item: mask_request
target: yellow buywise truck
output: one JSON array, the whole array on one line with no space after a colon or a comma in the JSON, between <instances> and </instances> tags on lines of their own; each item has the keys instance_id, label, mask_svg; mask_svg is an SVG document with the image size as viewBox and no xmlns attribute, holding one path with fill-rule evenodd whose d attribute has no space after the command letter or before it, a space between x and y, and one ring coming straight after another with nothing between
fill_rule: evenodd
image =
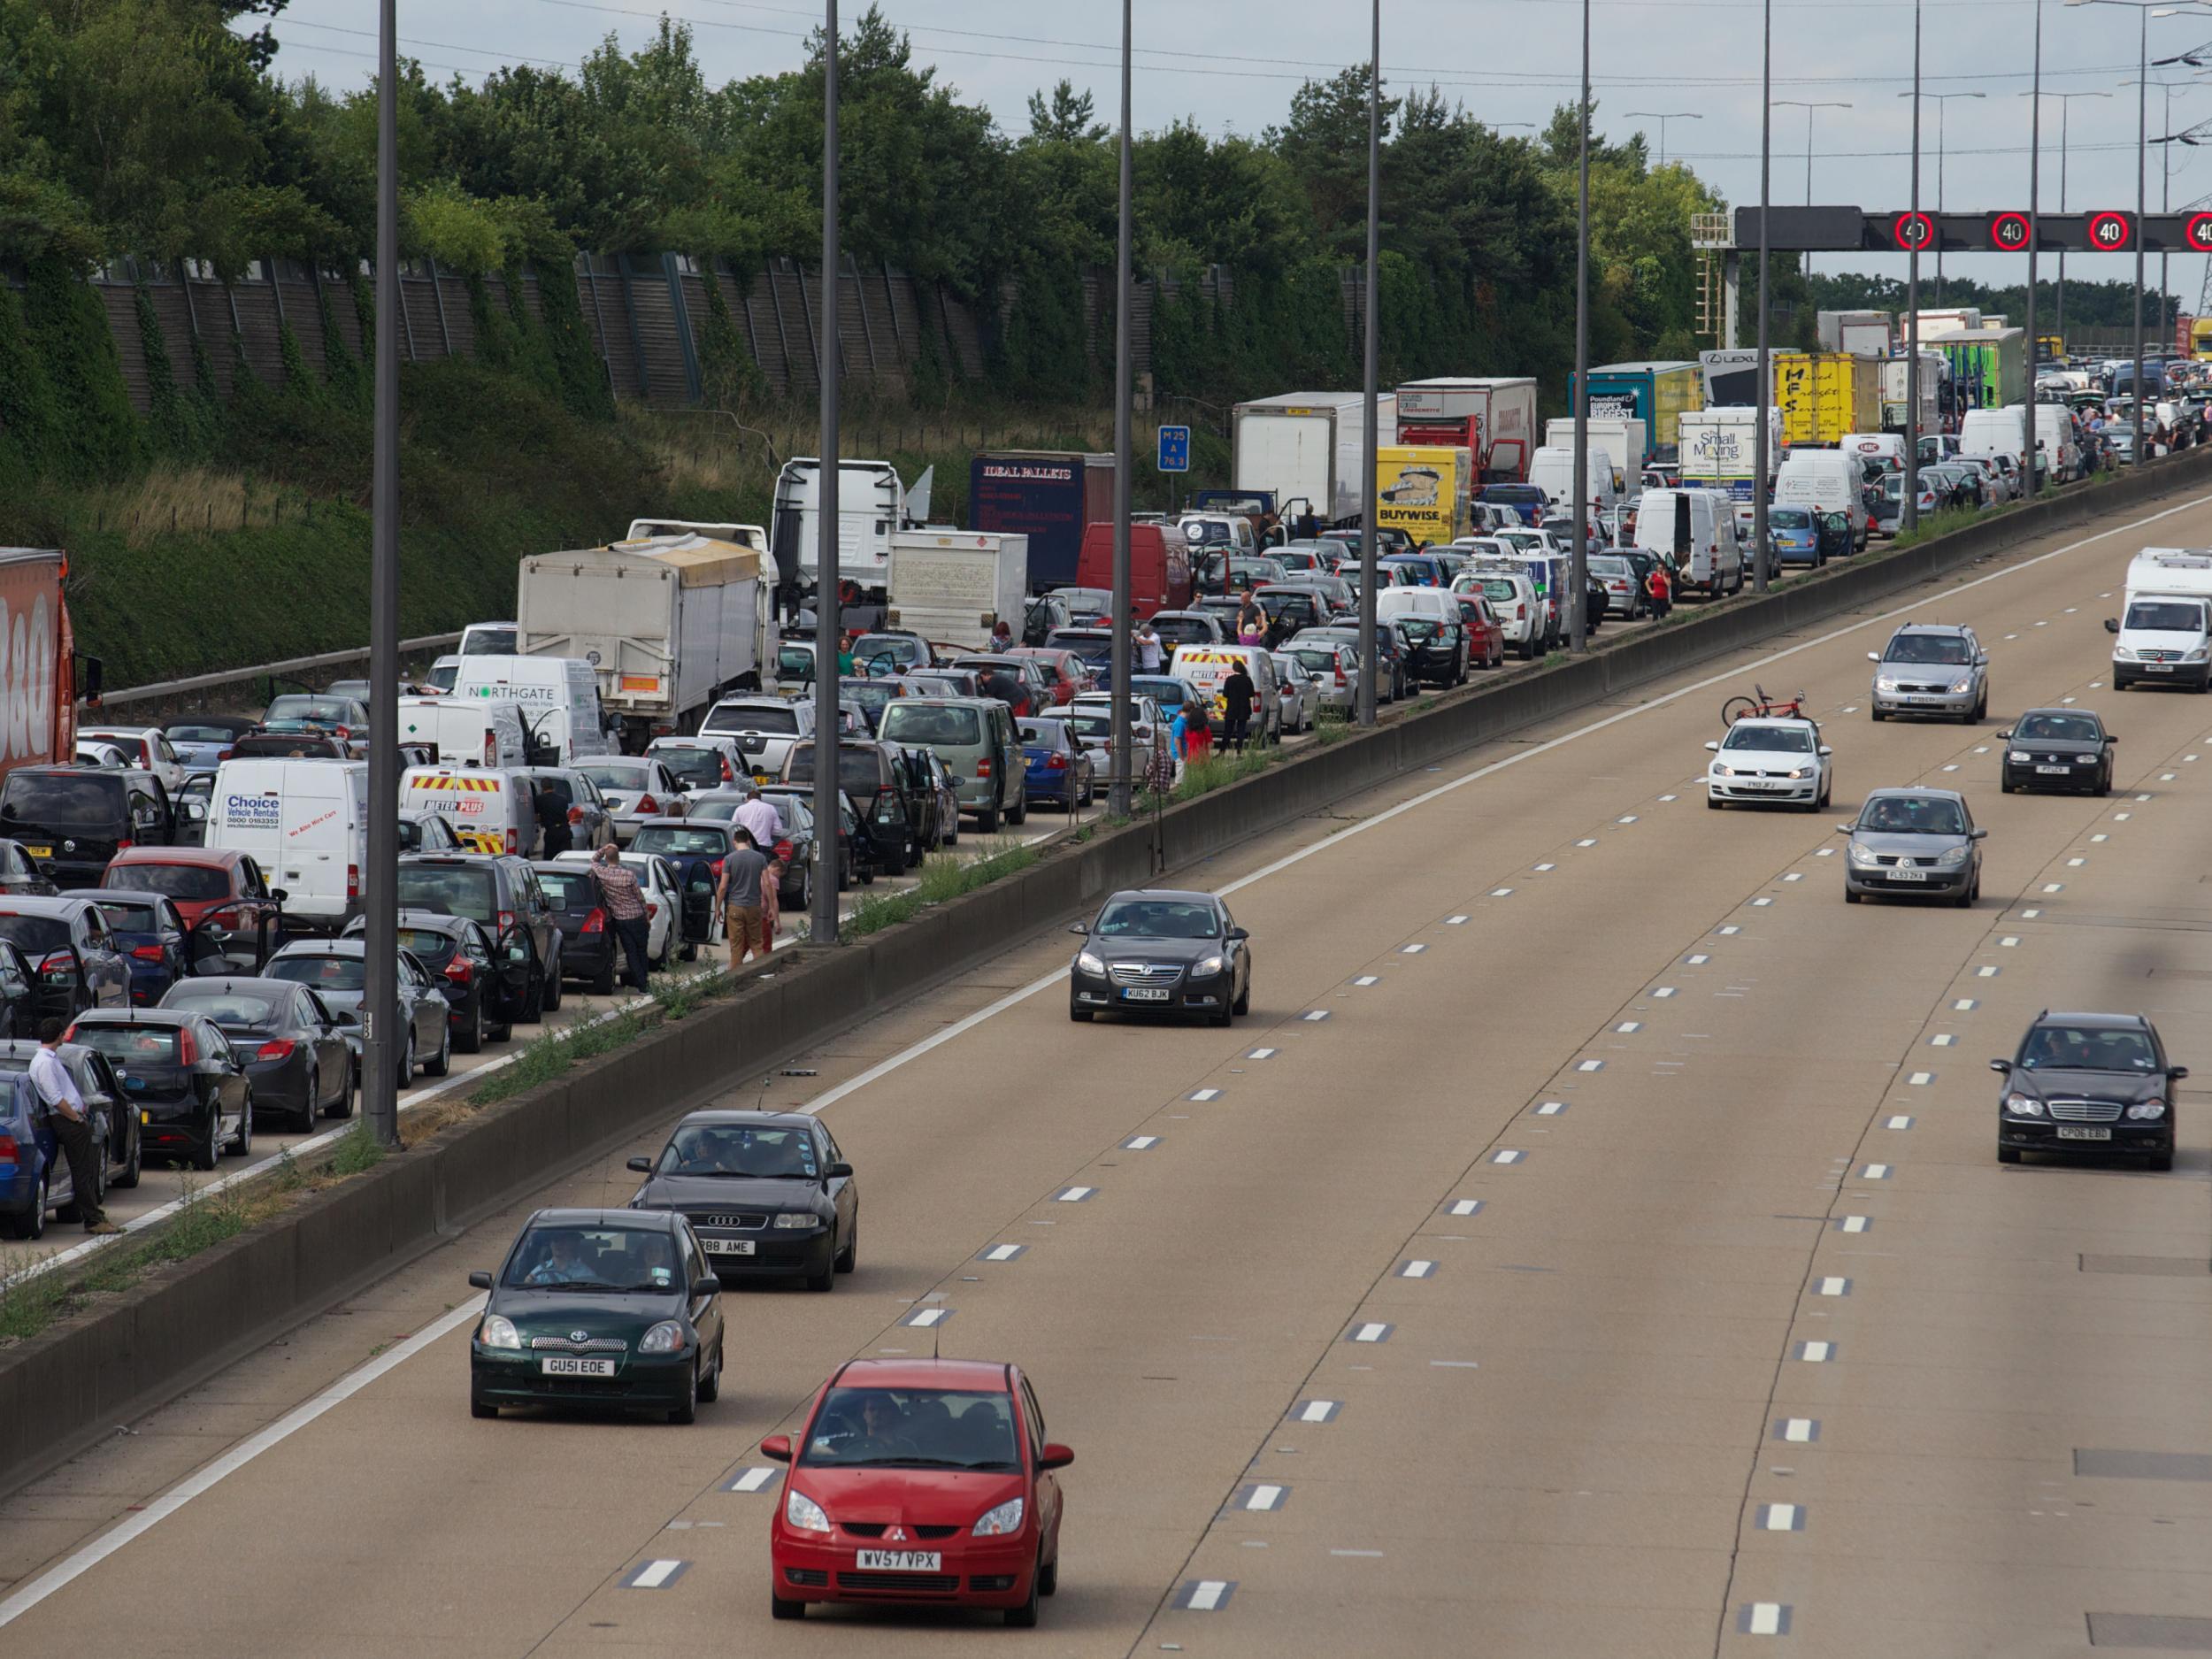
<instances>
[{"instance_id":1,"label":"yellow buywise truck","mask_svg":"<svg viewBox=\"0 0 2212 1659\"><path fill-rule=\"evenodd\" d=\"M1855 354L1786 351L1773 353L1774 403L1781 412L1783 442L1791 446L1835 446L1847 434L1883 430L1880 359Z\"/></svg>"},{"instance_id":2,"label":"yellow buywise truck","mask_svg":"<svg viewBox=\"0 0 2212 1659\"><path fill-rule=\"evenodd\" d=\"M1469 528L1471 490L1479 487L1469 448L1386 446L1376 449L1379 526L1404 530L1417 544L1436 545L1448 543Z\"/></svg>"}]
</instances>

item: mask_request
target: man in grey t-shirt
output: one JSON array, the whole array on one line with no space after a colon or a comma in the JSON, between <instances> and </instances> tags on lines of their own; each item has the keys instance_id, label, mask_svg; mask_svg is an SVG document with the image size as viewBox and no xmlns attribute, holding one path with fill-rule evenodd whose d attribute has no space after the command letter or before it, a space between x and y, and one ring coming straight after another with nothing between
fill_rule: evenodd
<instances>
[{"instance_id":1,"label":"man in grey t-shirt","mask_svg":"<svg viewBox=\"0 0 2212 1659\"><path fill-rule=\"evenodd\" d=\"M770 860L757 848L750 832L740 826L734 830L738 846L725 858L717 894L724 908L730 967L733 972L756 951L764 961L772 947L765 935L761 883Z\"/></svg>"}]
</instances>

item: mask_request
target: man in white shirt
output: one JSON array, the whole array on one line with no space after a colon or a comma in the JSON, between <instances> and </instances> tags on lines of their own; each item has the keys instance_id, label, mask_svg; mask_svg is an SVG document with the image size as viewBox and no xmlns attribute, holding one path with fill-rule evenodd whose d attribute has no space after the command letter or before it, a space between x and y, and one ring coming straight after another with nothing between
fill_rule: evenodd
<instances>
[{"instance_id":1,"label":"man in white shirt","mask_svg":"<svg viewBox=\"0 0 2212 1659\"><path fill-rule=\"evenodd\" d=\"M1133 638L1137 655L1138 672L1148 674L1157 674L1162 671L1164 657L1162 642L1150 620L1147 618L1140 622Z\"/></svg>"},{"instance_id":2,"label":"man in white shirt","mask_svg":"<svg viewBox=\"0 0 2212 1659\"><path fill-rule=\"evenodd\" d=\"M733 822L751 832L757 847L772 852L783 833L780 819L774 806L767 803L757 786L747 787L747 798L733 814Z\"/></svg>"},{"instance_id":3,"label":"man in white shirt","mask_svg":"<svg viewBox=\"0 0 2212 1659\"><path fill-rule=\"evenodd\" d=\"M58 1018L47 1018L40 1026L40 1048L32 1059L27 1072L40 1100L57 1144L68 1158L76 1210L89 1234L114 1234L122 1230L107 1220L100 1204L97 1162L104 1155L93 1136L87 1103L58 1051L65 1025Z\"/></svg>"}]
</instances>

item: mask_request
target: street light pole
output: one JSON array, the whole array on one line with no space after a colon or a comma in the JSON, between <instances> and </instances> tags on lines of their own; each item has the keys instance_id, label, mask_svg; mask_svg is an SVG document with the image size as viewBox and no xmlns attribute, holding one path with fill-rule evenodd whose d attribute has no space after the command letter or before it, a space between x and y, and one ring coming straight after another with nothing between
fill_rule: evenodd
<instances>
[{"instance_id":1,"label":"street light pole","mask_svg":"<svg viewBox=\"0 0 2212 1659\"><path fill-rule=\"evenodd\" d=\"M839 29L837 0L826 0L823 139L819 440L818 473L818 526L814 673L815 700L813 814L818 827L810 941L819 946L839 942L839 840L835 829L841 819L841 744L839 726L839 658L843 621L840 560L841 446L839 388L841 373L840 332Z\"/></svg>"},{"instance_id":2,"label":"street light pole","mask_svg":"<svg viewBox=\"0 0 2212 1659\"><path fill-rule=\"evenodd\" d=\"M2034 0L2033 58L2031 97L2031 173L2028 216L2029 226L2025 319L2027 382L2024 396L2023 443L2026 499L2032 499L2038 492L2038 454L2036 382L2039 361L2037 329L2037 242L2039 204L2039 91L2042 0Z\"/></svg>"},{"instance_id":3,"label":"street light pole","mask_svg":"<svg viewBox=\"0 0 2212 1659\"><path fill-rule=\"evenodd\" d=\"M1359 457L1363 472L1363 508L1359 549L1361 567L1358 717L1361 726L1372 726L1376 721L1376 672L1381 665L1377 646L1377 522L1379 506L1377 452L1379 446L1379 319L1380 0L1372 0L1369 106L1367 217L1363 318L1363 434Z\"/></svg>"},{"instance_id":4,"label":"street light pole","mask_svg":"<svg viewBox=\"0 0 2212 1659\"><path fill-rule=\"evenodd\" d=\"M397 691L400 584L398 550L399 480L399 234L396 0L380 0L379 19L378 144L373 393L373 509L369 799L378 806L368 816L366 867L361 873L365 912L366 999L362 1087L365 1118L376 1141L388 1148L399 1145L396 1062L398 941L396 895L399 827L394 807L398 798Z\"/></svg>"},{"instance_id":5,"label":"street light pole","mask_svg":"<svg viewBox=\"0 0 2212 1659\"><path fill-rule=\"evenodd\" d=\"M1806 157L1806 204L1811 206L1813 199L1814 130L1815 111L1821 108L1851 109L1855 106L1849 102L1826 101L1775 100L1775 107L1801 107L1807 111L1808 134ZM1801 256L1801 270L1807 275L1810 273L1811 255L1808 253Z\"/></svg>"},{"instance_id":6,"label":"street light pole","mask_svg":"<svg viewBox=\"0 0 2212 1659\"><path fill-rule=\"evenodd\" d=\"M1763 594L1768 588L1770 424L1773 396L1770 335L1770 172L1772 102L1770 93L1772 0L1763 0L1762 119L1756 364L1758 397L1755 445L1753 551L1755 590Z\"/></svg>"},{"instance_id":7,"label":"street light pole","mask_svg":"<svg viewBox=\"0 0 2212 1659\"><path fill-rule=\"evenodd\" d=\"M1703 119L1701 113L1688 111L1627 111L1627 115L1632 119L1654 119L1660 122L1660 146L1657 167L1663 171L1666 165L1666 124L1669 120L1679 119L1696 120Z\"/></svg>"},{"instance_id":8,"label":"street light pole","mask_svg":"<svg viewBox=\"0 0 2212 1659\"><path fill-rule=\"evenodd\" d=\"M1909 250L1909 287L1907 336L1909 370L1906 377L1907 430L1904 488L1899 523L1907 533L1917 527L1921 385L1924 366L1921 359L1918 296L1920 240L1916 235ZM1922 0L1915 0L1912 106L1912 143L1910 198L1911 225L1920 225L1921 133Z\"/></svg>"},{"instance_id":9,"label":"street light pole","mask_svg":"<svg viewBox=\"0 0 2212 1659\"><path fill-rule=\"evenodd\" d=\"M1573 465L1569 587L1571 651L1580 653L1587 648L1587 538L1589 478L1588 447L1589 372L1588 314L1591 0L1583 0L1578 128L1579 145L1577 270L1576 349L1573 411Z\"/></svg>"},{"instance_id":10,"label":"street light pole","mask_svg":"<svg viewBox=\"0 0 2212 1659\"><path fill-rule=\"evenodd\" d=\"M1133 30L1131 0L1123 0L1116 315L1115 472L1113 512L1110 731L1113 763L1108 801L1111 816L1126 818L1132 810L1132 707L1129 694L1132 652L1131 495L1133 457L1131 435L1133 183L1131 114Z\"/></svg>"},{"instance_id":11,"label":"street light pole","mask_svg":"<svg viewBox=\"0 0 2212 1659\"><path fill-rule=\"evenodd\" d=\"M2020 96L2056 99L2062 104L2061 198L2058 207L2062 216L2067 212L2068 177L2068 143L2070 129L2070 103L2078 97L2109 98L2114 95L2102 91L2087 91L2063 93L2039 90ZM2055 332L2062 344L2065 334L2064 310L2066 249L2062 245L2058 253Z\"/></svg>"},{"instance_id":12,"label":"street light pole","mask_svg":"<svg viewBox=\"0 0 2212 1659\"><path fill-rule=\"evenodd\" d=\"M1923 94L1918 96L1938 104L1939 120L1938 218L1939 227L1945 210L1945 200L1946 110L1948 101L1962 97L1982 99L1987 95L1980 91ZM1943 296L1943 247L1939 229L1936 239L1936 303L1939 308Z\"/></svg>"}]
</instances>

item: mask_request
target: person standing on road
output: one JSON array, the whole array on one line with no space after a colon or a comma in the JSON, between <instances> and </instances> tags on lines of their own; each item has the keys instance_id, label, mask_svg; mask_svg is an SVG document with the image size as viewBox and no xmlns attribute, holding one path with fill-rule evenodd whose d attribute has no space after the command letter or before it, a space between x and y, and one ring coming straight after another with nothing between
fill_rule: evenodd
<instances>
[{"instance_id":1,"label":"person standing on road","mask_svg":"<svg viewBox=\"0 0 2212 1659\"><path fill-rule=\"evenodd\" d=\"M747 785L744 802L733 813L733 822L751 834L757 847L772 849L783 834L781 821L776 809L765 800L758 785Z\"/></svg>"},{"instance_id":2,"label":"person standing on road","mask_svg":"<svg viewBox=\"0 0 2212 1659\"><path fill-rule=\"evenodd\" d=\"M590 871L625 954L626 977L641 994L649 990L649 912L636 873L620 864L618 849L611 842L598 849Z\"/></svg>"},{"instance_id":3,"label":"person standing on road","mask_svg":"<svg viewBox=\"0 0 2212 1659\"><path fill-rule=\"evenodd\" d=\"M1221 687L1224 712L1224 744L1233 745L1237 754L1243 754L1256 687L1242 662L1239 660Z\"/></svg>"},{"instance_id":4,"label":"person standing on road","mask_svg":"<svg viewBox=\"0 0 2212 1659\"><path fill-rule=\"evenodd\" d=\"M1267 626L1265 612L1258 603L1253 592L1248 590L1237 618L1238 641L1248 646L1261 645L1265 640Z\"/></svg>"},{"instance_id":5,"label":"person standing on road","mask_svg":"<svg viewBox=\"0 0 2212 1659\"><path fill-rule=\"evenodd\" d=\"M768 954L761 895L763 877L770 860L757 849L750 832L741 827L735 833L740 845L725 857L716 893L724 908L730 970L735 971L755 952L764 960Z\"/></svg>"},{"instance_id":6,"label":"person standing on road","mask_svg":"<svg viewBox=\"0 0 2212 1659\"><path fill-rule=\"evenodd\" d=\"M1133 643L1136 649L1139 672L1155 676L1162 672L1164 658L1162 641L1149 618L1140 619L1133 637Z\"/></svg>"},{"instance_id":7,"label":"person standing on road","mask_svg":"<svg viewBox=\"0 0 2212 1659\"><path fill-rule=\"evenodd\" d=\"M1003 654L1011 649L1014 643L1010 625L1002 618L995 622L991 634L988 649L994 653Z\"/></svg>"},{"instance_id":8,"label":"person standing on road","mask_svg":"<svg viewBox=\"0 0 2212 1659\"><path fill-rule=\"evenodd\" d=\"M118 1234L122 1229L109 1222L99 1202L99 1172L96 1161L104 1155L93 1138L88 1107L78 1087L57 1052L65 1027L61 1018L50 1017L40 1025L38 1049L27 1070L58 1149L65 1155L69 1165L74 1205L88 1234Z\"/></svg>"},{"instance_id":9,"label":"person standing on road","mask_svg":"<svg viewBox=\"0 0 2212 1659\"><path fill-rule=\"evenodd\" d=\"M1671 589L1665 564L1663 560L1655 560L1653 567L1646 580L1646 588L1650 598L1652 613L1655 619L1663 619L1671 611Z\"/></svg>"},{"instance_id":10,"label":"person standing on road","mask_svg":"<svg viewBox=\"0 0 2212 1659\"><path fill-rule=\"evenodd\" d=\"M770 853L761 878L760 891L764 940L763 956L772 953L780 933L780 885L787 868L783 859Z\"/></svg>"},{"instance_id":11,"label":"person standing on road","mask_svg":"<svg viewBox=\"0 0 2212 1659\"><path fill-rule=\"evenodd\" d=\"M572 843L566 803L563 801L549 780L541 780L534 798L535 815L541 832L542 843L540 857L549 861L572 849Z\"/></svg>"}]
</instances>

